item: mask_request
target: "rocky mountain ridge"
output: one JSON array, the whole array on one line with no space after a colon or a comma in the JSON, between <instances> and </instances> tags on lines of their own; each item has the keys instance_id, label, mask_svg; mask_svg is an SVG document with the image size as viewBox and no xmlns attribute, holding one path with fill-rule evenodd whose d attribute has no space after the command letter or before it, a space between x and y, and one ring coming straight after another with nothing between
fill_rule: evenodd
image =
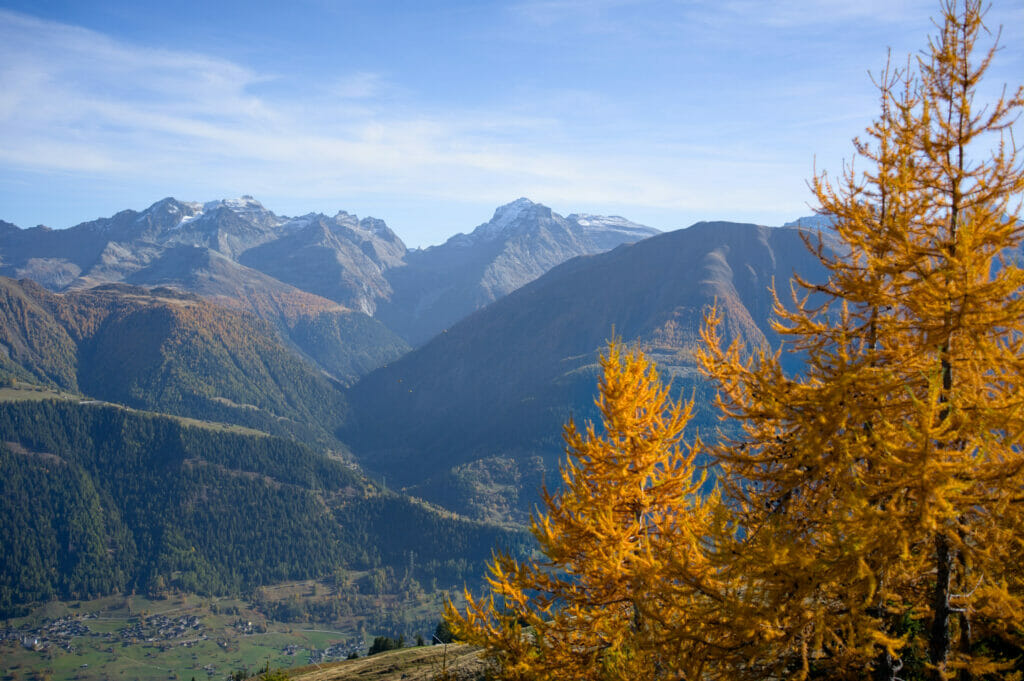
<instances>
[{"instance_id":1,"label":"rocky mountain ridge","mask_svg":"<svg viewBox=\"0 0 1024 681\"><path fill-rule=\"evenodd\" d=\"M41 227L23 230L11 226L0 231L0 275L34 281L53 291L81 290L115 282L148 287L169 287L203 296L220 305L248 311L271 323L285 342L334 378L347 383L405 352L409 346L386 328L357 309L307 291L239 262L239 257L263 245L300 233L316 220L350 232L352 242L378 241L386 247L396 242L403 253L404 245L378 220L359 221L343 212L330 219L325 216L281 217L265 209L257 200L249 197L196 204L165 198L141 212L123 210L110 218L94 220L61 231Z\"/></svg>"},{"instance_id":2,"label":"rocky mountain ridge","mask_svg":"<svg viewBox=\"0 0 1024 681\"><path fill-rule=\"evenodd\" d=\"M0 230L0 275L31 279L54 291L92 287L105 283L174 287L206 296L217 296L218 302L255 311L283 331L284 338L294 341L288 330L298 308L375 317L407 341L418 345L469 313L518 288L568 258L599 252L658 232L621 218L571 214L567 219L524 198L498 208L492 219L469 234L458 234L441 245L411 252L382 219L359 218L342 210L332 216L312 213L298 217L277 216L250 195L239 198L198 203L166 198L140 212L129 210L62 230L39 227L23 230L5 223ZM339 375L338 366L320 367L346 381L373 367L360 366L350 375ZM368 328L374 324L352 315L347 322ZM402 342L395 337L384 344L403 351ZM381 340L386 334L382 327L375 333ZM318 354L300 346L309 357Z\"/></svg>"},{"instance_id":3,"label":"rocky mountain ridge","mask_svg":"<svg viewBox=\"0 0 1024 681\"><path fill-rule=\"evenodd\" d=\"M468 234L456 234L441 245L407 253L405 267L389 272L394 295L380 307L378 318L414 345L421 344L466 316L532 281L555 266L580 255L591 255L658 234L658 230L631 222L623 218L572 214L565 218L543 205L521 198L496 209L491 220L478 226Z\"/></svg>"}]
</instances>

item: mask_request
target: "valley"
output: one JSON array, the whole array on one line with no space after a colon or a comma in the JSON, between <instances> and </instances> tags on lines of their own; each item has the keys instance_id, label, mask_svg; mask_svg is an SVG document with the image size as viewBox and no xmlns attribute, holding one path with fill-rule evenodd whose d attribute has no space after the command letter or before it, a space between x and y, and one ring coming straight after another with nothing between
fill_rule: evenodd
<instances>
[{"instance_id":1,"label":"valley","mask_svg":"<svg viewBox=\"0 0 1024 681\"><path fill-rule=\"evenodd\" d=\"M0 679L6 681L42 679L138 679L144 681L222 679L235 673L253 674L269 665L271 669L319 668L354 654L364 658L372 638L382 635L397 636L404 631L412 644L416 632L429 642L438 621L445 592L430 594L387 593L369 594L343 590L330 580L307 580L263 587L257 599L210 597L175 592L158 598L135 595L119 595L84 601L50 601L23 617L0 620ZM325 619L310 618L309 611L324 612L329 607L345 614ZM344 573L345 583L358 584L368 576L363 572Z\"/></svg>"},{"instance_id":2,"label":"valley","mask_svg":"<svg viewBox=\"0 0 1024 681\"><path fill-rule=\"evenodd\" d=\"M948 0L926 3L581 2L577 0L249 3L12 0L0 9L0 681L811 681L1024 681L1024 169L1023 0Z\"/></svg>"},{"instance_id":3,"label":"valley","mask_svg":"<svg viewBox=\"0 0 1024 681\"><path fill-rule=\"evenodd\" d=\"M774 347L780 340L768 324L772 280L821 276L797 229L714 222L664 234L620 218L558 214L525 198L497 208L491 221L431 249L408 251L382 221L347 215L280 218L247 197L203 204L167 200L59 232L10 228L0 234L0 271L21 277L0 282L0 511L6 555L0 559L0 618L6 618L3 656L11 678L221 678L239 671L322 664L365 648L375 636L431 637L447 594L480 589L485 564L496 548L524 557L535 549L525 529L542 487L557 482L563 422L595 418L596 355L613 336L656 357L675 394L696 396L699 424L712 430L710 397L692 359L702 312L717 301L731 336L749 347Z\"/></svg>"}]
</instances>

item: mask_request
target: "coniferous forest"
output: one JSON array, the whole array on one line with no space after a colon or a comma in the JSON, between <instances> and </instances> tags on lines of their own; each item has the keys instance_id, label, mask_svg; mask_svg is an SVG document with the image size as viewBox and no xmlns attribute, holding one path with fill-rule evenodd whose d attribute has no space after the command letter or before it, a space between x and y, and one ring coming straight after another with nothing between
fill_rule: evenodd
<instances>
[{"instance_id":1,"label":"coniferous forest","mask_svg":"<svg viewBox=\"0 0 1024 681\"><path fill-rule=\"evenodd\" d=\"M481 567L495 546L504 544L518 553L526 544L521 534L465 520L384 491L345 465L299 443L259 434L244 435L185 425L172 418L130 412L118 407L42 401L0 404L0 426L3 514L3 564L0 573L0 608L5 618L22 612L24 605L53 598L84 599L121 591L161 592L168 587L202 594L242 594L264 584L330 575L339 565L360 570L407 563L410 552L421 557L414 577L454 585ZM441 542L465 562L457 575L431 544Z\"/></svg>"}]
</instances>

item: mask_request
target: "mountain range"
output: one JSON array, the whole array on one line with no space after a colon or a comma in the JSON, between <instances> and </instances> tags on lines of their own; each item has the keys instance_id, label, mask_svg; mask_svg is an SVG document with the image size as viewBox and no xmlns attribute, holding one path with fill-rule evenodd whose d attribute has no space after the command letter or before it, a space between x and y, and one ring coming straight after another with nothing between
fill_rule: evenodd
<instances>
[{"instance_id":1,"label":"mountain range","mask_svg":"<svg viewBox=\"0 0 1024 681\"><path fill-rule=\"evenodd\" d=\"M0 375L6 385L62 391L82 403L30 416L23 389L0 397L13 403L2 426L7 495L23 498L15 484L40 484L58 507L77 509L67 518L43 513L42 536L59 537L66 522L94 529L85 556L115 544L135 558L105 563L103 580L83 572L87 557L54 567L64 581L38 581L33 594L87 592L175 579L206 591L231 590L344 565L390 564L413 550L425 564L447 565L448 547L471 546L475 557L489 541L522 547L520 528L562 458L561 426L568 418L593 419L598 354L612 336L649 352L681 395L693 395L698 403L696 427L714 430L710 391L692 359L703 313L713 303L723 313L725 334L751 347L777 347L781 340L770 327L773 280L783 288L794 272L813 282L824 274L803 243L804 227L778 228L719 222L663 233L618 217L558 213L523 198L498 208L490 221L428 249L408 249L383 221L346 214L279 217L250 197L199 204L165 199L140 212L128 211L63 230L0 224ZM198 514L187 505L185 537L170 528L148 535L108 481L110 456L137 456L138 432L146 433L144 449L164 453L131 464L164 472L140 476L132 495L155 498L154 515L179 513L176 501L154 486L178 486L187 498L214 499L218 513ZM283 525L305 514L314 519L304 543L321 534L329 544L304 573L273 567L268 553L237 576L229 569L240 542L260 535L279 547ZM93 400L163 415L178 424L216 422L245 428L248 438L230 442L230 462L174 428L94 416ZM262 498L274 512L263 529L247 525L217 486ZM186 539L203 548L184 568L175 546ZM52 434L38 419L94 424ZM0 607L17 607L11 580L0 580ZM51 454L66 463L59 478L43 484ZM363 501L352 506L334 480L343 478ZM46 549L20 544L23 555L45 564ZM374 560L356 559L358 542L374 542ZM29 522L8 503L3 521ZM360 526L359 538L330 528ZM35 584L32 570L14 581ZM313 462L325 470L302 474Z\"/></svg>"},{"instance_id":2,"label":"mountain range","mask_svg":"<svg viewBox=\"0 0 1024 681\"><path fill-rule=\"evenodd\" d=\"M341 210L333 216L312 213L296 218L275 215L250 196L237 199L195 203L166 198L139 212L130 210L58 231L41 226L24 230L8 223L0 223L0 276L30 279L53 291L81 289L108 283L171 287L198 294L219 304L249 310L275 326L285 340L330 375L346 383L395 358L470 313L543 274L553 266L576 256L600 252L658 232L621 218L577 215L565 218L524 198L497 209L491 221L426 250L409 250L381 219L355 217Z\"/></svg>"},{"instance_id":3,"label":"mountain range","mask_svg":"<svg viewBox=\"0 0 1024 681\"><path fill-rule=\"evenodd\" d=\"M480 309L537 278L555 266L574 257L604 252L624 243L631 243L656 234L658 230L633 223L623 218L572 214L564 218L545 206L521 198L497 209L490 221L479 226L468 234L457 234L441 245L406 253L404 266L387 272L393 294L378 305L377 317L414 345L420 345L475 310Z\"/></svg>"}]
</instances>

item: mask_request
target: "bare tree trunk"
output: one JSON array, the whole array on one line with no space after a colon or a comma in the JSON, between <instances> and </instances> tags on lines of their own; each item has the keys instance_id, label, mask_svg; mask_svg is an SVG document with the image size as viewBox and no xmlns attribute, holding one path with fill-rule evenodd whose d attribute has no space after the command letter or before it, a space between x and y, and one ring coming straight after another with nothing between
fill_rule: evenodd
<instances>
[{"instance_id":1,"label":"bare tree trunk","mask_svg":"<svg viewBox=\"0 0 1024 681\"><path fill-rule=\"evenodd\" d=\"M950 630L950 587L953 564L953 556L947 538L940 534L935 539L936 549L937 569L935 589L933 595L933 618L930 635L930 661L935 667L934 678L938 681L946 681L945 669L949 654L951 641Z\"/></svg>"},{"instance_id":2,"label":"bare tree trunk","mask_svg":"<svg viewBox=\"0 0 1024 681\"><path fill-rule=\"evenodd\" d=\"M968 594L967 602L965 602L963 608L958 617L959 623L959 652L964 659L969 658L971 654L972 638L968 608L970 599ZM969 573L967 559L962 550L958 556L962 584L962 589L965 593L968 588L967 577ZM964 668L959 671L958 681L971 681L973 674L969 668Z\"/></svg>"},{"instance_id":3,"label":"bare tree trunk","mask_svg":"<svg viewBox=\"0 0 1024 681\"><path fill-rule=\"evenodd\" d=\"M898 665L898 660L891 655L887 650L883 650L876 659L872 669L872 681L896 681L897 674L902 665Z\"/></svg>"}]
</instances>

